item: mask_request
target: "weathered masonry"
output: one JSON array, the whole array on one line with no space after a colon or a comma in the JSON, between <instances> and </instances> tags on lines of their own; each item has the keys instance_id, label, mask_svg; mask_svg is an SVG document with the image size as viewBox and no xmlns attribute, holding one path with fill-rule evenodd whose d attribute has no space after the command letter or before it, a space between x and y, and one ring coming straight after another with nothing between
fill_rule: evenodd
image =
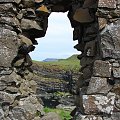
<instances>
[{"instance_id":1,"label":"weathered masonry","mask_svg":"<svg viewBox=\"0 0 120 120\"><path fill-rule=\"evenodd\" d=\"M48 24L48 18L52 12L68 12L68 17L70 21L72 29L74 27L73 34L73 40L77 40L78 44L74 46L77 50L82 52L82 54L78 56L81 65L80 74L77 85L78 85L75 95L76 95L76 109L73 113L73 120L120 120L120 0L54 0L0 0L0 120L42 120L41 117L45 114L42 110L43 106L41 100L36 99L36 84L32 78L33 75L30 71L31 60L28 53L34 50L34 44L37 44L36 38L44 37L47 30Z\"/></svg>"}]
</instances>

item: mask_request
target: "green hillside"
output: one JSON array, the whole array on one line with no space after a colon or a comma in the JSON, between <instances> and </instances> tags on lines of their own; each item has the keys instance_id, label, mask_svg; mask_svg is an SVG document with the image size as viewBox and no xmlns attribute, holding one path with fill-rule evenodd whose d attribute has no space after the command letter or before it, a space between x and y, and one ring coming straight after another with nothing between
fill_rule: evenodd
<instances>
[{"instance_id":1,"label":"green hillside","mask_svg":"<svg viewBox=\"0 0 120 120\"><path fill-rule=\"evenodd\" d=\"M77 55L73 55L68 58L66 59L60 59L57 61L47 62L33 61L33 63L35 63L40 66L44 66L46 68L50 69L63 70L67 70L78 71L80 67L80 62L77 58Z\"/></svg>"}]
</instances>

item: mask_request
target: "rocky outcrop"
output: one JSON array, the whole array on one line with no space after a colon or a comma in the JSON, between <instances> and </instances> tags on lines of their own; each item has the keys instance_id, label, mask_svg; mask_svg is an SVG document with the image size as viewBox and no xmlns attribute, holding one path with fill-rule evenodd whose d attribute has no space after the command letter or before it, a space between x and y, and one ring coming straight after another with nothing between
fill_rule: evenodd
<instances>
[{"instance_id":1,"label":"rocky outcrop","mask_svg":"<svg viewBox=\"0 0 120 120\"><path fill-rule=\"evenodd\" d=\"M30 67L32 63L30 57L28 53L35 49L34 44L37 44L36 38L44 36L46 32L48 24L48 18L51 12L64 12L68 11L68 17L70 21L72 29L74 27L73 34L73 40L78 40L78 43L75 47L77 50L82 52L82 54L78 56L81 62L82 67L80 71L80 75L77 86L76 97L76 104L77 108L75 109L74 120L96 119L105 120L119 120L120 116L119 112L120 110L120 81L119 83L120 75L120 38L119 34L120 30L120 1L118 0L53 0L1 0L0 3L0 69L0 120L5 119L6 120L13 119L30 120L34 120L36 116L35 113L39 111L38 120L42 114L41 109L37 109L38 107L41 108L35 96L35 88L36 84L33 82L29 71L32 71ZM31 109L30 106L34 106Z\"/></svg>"},{"instance_id":2,"label":"rocky outcrop","mask_svg":"<svg viewBox=\"0 0 120 120\"><path fill-rule=\"evenodd\" d=\"M49 66L37 63L34 62L32 66L32 69L34 73L35 74L33 79L37 82L37 90L40 94L40 91L51 92L55 92L59 91L64 92L69 92L70 90L71 89L71 91L75 91L76 87L76 84L75 84L79 77L79 74L75 71L68 71L64 69L61 69L60 66L54 65L49 65ZM71 84L71 88L70 87Z\"/></svg>"}]
</instances>

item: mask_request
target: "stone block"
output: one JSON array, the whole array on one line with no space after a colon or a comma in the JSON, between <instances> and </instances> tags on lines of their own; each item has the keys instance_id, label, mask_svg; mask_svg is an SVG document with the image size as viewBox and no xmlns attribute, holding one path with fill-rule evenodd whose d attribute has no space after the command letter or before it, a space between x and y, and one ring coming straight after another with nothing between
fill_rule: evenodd
<instances>
[{"instance_id":1,"label":"stone block","mask_svg":"<svg viewBox=\"0 0 120 120\"><path fill-rule=\"evenodd\" d=\"M35 1L33 0L22 0L23 6L27 8L31 8L35 7Z\"/></svg>"},{"instance_id":2,"label":"stone block","mask_svg":"<svg viewBox=\"0 0 120 120\"><path fill-rule=\"evenodd\" d=\"M59 115L53 112L51 112L47 113L43 118L42 116L41 120L61 120L61 119Z\"/></svg>"},{"instance_id":3,"label":"stone block","mask_svg":"<svg viewBox=\"0 0 120 120\"><path fill-rule=\"evenodd\" d=\"M37 15L38 16L42 15L43 16L50 16L48 15L52 12L46 7L48 6L43 5L39 7L35 10Z\"/></svg>"},{"instance_id":4,"label":"stone block","mask_svg":"<svg viewBox=\"0 0 120 120\"><path fill-rule=\"evenodd\" d=\"M105 27L101 33L100 47L101 51L101 57L106 58L120 59L120 20L119 20L115 21L116 22L110 24Z\"/></svg>"},{"instance_id":5,"label":"stone block","mask_svg":"<svg viewBox=\"0 0 120 120\"><path fill-rule=\"evenodd\" d=\"M44 1L42 0L33 0L36 2L34 3L40 3Z\"/></svg>"},{"instance_id":6,"label":"stone block","mask_svg":"<svg viewBox=\"0 0 120 120\"><path fill-rule=\"evenodd\" d=\"M103 27L104 29L107 24L107 20L104 18L98 18L99 28L100 31L101 29L102 31Z\"/></svg>"},{"instance_id":7,"label":"stone block","mask_svg":"<svg viewBox=\"0 0 120 120\"><path fill-rule=\"evenodd\" d=\"M104 77L110 77L111 75L111 68L112 70L111 65L108 61L96 60L94 63L93 72L94 77L95 76Z\"/></svg>"},{"instance_id":8,"label":"stone block","mask_svg":"<svg viewBox=\"0 0 120 120\"><path fill-rule=\"evenodd\" d=\"M6 89L6 92L13 94L18 93L18 88L14 87L10 86L12 87L8 86Z\"/></svg>"},{"instance_id":9,"label":"stone block","mask_svg":"<svg viewBox=\"0 0 120 120\"><path fill-rule=\"evenodd\" d=\"M22 95L25 96L30 95L28 94L36 93L37 85L35 81L32 80L28 81L30 80L25 80L23 79L22 81L19 89Z\"/></svg>"},{"instance_id":10,"label":"stone block","mask_svg":"<svg viewBox=\"0 0 120 120\"><path fill-rule=\"evenodd\" d=\"M8 103L12 104L13 103L15 99L18 94L11 94L4 92L0 91L0 104L4 103Z\"/></svg>"},{"instance_id":11,"label":"stone block","mask_svg":"<svg viewBox=\"0 0 120 120\"><path fill-rule=\"evenodd\" d=\"M84 9L80 8L76 10L73 16L73 19L78 22L83 23L89 23L95 20L94 19L94 18L91 17L89 13L89 9Z\"/></svg>"},{"instance_id":12,"label":"stone block","mask_svg":"<svg viewBox=\"0 0 120 120\"><path fill-rule=\"evenodd\" d=\"M85 0L83 6L81 7L86 8L97 8L98 0Z\"/></svg>"},{"instance_id":13,"label":"stone block","mask_svg":"<svg viewBox=\"0 0 120 120\"><path fill-rule=\"evenodd\" d=\"M115 84L111 91L117 95L119 95L120 97L120 84Z\"/></svg>"},{"instance_id":14,"label":"stone block","mask_svg":"<svg viewBox=\"0 0 120 120\"><path fill-rule=\"evenodd\" d=\"M86 66L86 67L82 69L81 67L82 70L84 80L85 79L89 79L92 75L92 66Z\"/></svg>"},{"instance_id":15,"label":"stone block","mask_svg":"<svg viewBox=\"0 0 120 120\"><path fill-rule=\"evenodd\" d=\"M108 93L107 96L101 95L83 95L83 101L84 113L87 114L101 114L99 113L104 114L112 114L113 112L114 107L115 95L114 93Z\"/></svg>"},{"instance_id":16,"label":"stone block","mask_svg":"<svg viewBox=\"0 0 120 120\"><path fill-rule=\"evenodd\" d=\"M19 118L21 120L26 120L26 110L25 112L24 108L17 106L13 108L11 113L9 115L10 119L14 119L12 118L17 119Z\"/></svg>"},{"instance_id":17,"label":"stone block","mask_svg":"<svg viewBox=\"0 0 120 120\"><path fill-rule=\"evenodd\" d=\"M96 77L92 77L90 80L89 85L87 90L87 94L92 94L97 93L97 94L101 93L105 94L109 92L110 90L111 88L112 90L112 86L108 85L107 80L106 78Z\"/></svg>"},{"instance_id":18,"label":"stone block","mask_svg":"<svg viewBox=\"0 0 120 120\"><path fill-rule=\"evenodd\" d=\"M98 5L98 7L102 8L100 7L105 8L116 8L117 1L115 0L106 0L108 1L104 0L99 0Z\"/></svg>"},{"instance_id":19,"label":"stone block","mask_svg":"<svg viewBox=\"0 0 120 120\"><path fill-rule=\"evenodd\" d=\"M17 10L16 7L11 3L2 4L2 3L0 4L0 13L2 16L5 16L8 17L8 16L15 16L15 14L17 14ZM1 1L0 1L1 2Z\"/></svg>"},{"instance_id":20,"label":"stone block","mask_svg":"<svg viewBox=\"0 0 120 120\"><path fill-rule=\"evenodd\" d=\"M103 117L103 120L119 120L120 118L120 112L115 112L117 113L113 113L110 117Z\"/></svg>"},{"instance_id":21,"label":"stone block","mask_svg":"<svg viewBox=\"0 0 120 120\"><path fill-rule=\"evenodd\" d=\"M43 106L39 103L37 99L34 95L31 95L28 97L20 99L19 103L19 107L20 107L25 110L26 119L29 120L33 120L34 118L35 116L36 118L36 114L38 111L40 115L44 115L43 108Z\"/></svg>"},{"instance_id":22,"label":"stone block","mask_svg":"<svg viewBox=\"0 0 120 120\"><path fill-rule=\"evenodd\" d=\"M116 78L120 78L120 67L113 67L113 76Z\"/></svg>"},{"instance_id":23,"label":"stone block","mask_svg":"<svg viewBox=\"0 0 120 120\"><path fill-rule=\"evenodd\" d=\"M76 118L73 120L103 120L101 116L93 115L83 115L80 113L79 113L73 117Z\"/></svg>"},{"instance_id":24,"label":"stone block","mask_svg":"<svg viewBox=\"0 0 120 120\"><path fill-rule=\"evenodd\" d=\"M1 57L0 58L0 66L9 67L11 67L11 63L13 59L14 59L17 54L17 46L18 48L17 40L17 36L16 32L6 29L2 28L0 28L0 56L3 56Z\"/></svg>"},{"instance_id":25,"label":"stone block","mask_svg":"<svg viewBox=\"0 0 120 120\"><path fill-rule=\"evenodd\" d=\"M82 57L82 59L80 61L80 65L83 67L93 64L95 60L94 59L93 57Z\"/></svg>"},{"instance_id":26,"label":"stone block","mask_svg":"<svg viewBox=\"0 0 120 120\"><path fill-rule=\"evenodd\" d=\"M94 57L96 54L96 41L89 41L91 42L87 42L85 46L85 55L88 57Z\"/></svg>"},{"instance_id":27,"label":"stone block","mask_svg":"<svg viewBox=\"0 0 120 120\"><path fill-rule=\"evenodd\" d=\"M7 84L3 83L5 82L0 81L0 91L5 90L7 88ZM0 79L1 81L1 77Z\"/></svg>"},{"instance_id":28,"label":"stone block","mask_svg":"<svg viewBox=\"0 0 120 120\"><path fill-rule=\"evenodd\" d=\"M21 28L23 31L24 32L28 31L26 32L29 33L30 36L36 38L44 36L45 33L43 29L39 24L39 23L33 20L26 19L22 19L21 22Z\"/></svg>"},{"instance_id":29,"label":"stone block","mask_svg":"<svg viewBox=\"0 0 120 120\"><path fill-rule=\"evenodd\" d=\"M18 4L22 1L20 0L0 0L0 3L16 3Z\"/></svg>"},{"instance_id":30,"label":"stone block","mask_svg":"<svg viewBox=\"0 0 120 120\"><path fill-rule=\"evenodd\" d=\"M15 18L11 17L1 17L0 20L0 24L6 24L10 26L16 27L20 27L20 24L17 18L13 17Z\"/></svg>"},{"instance_id":31,"label":"stone block","mask_svg":"<svg viewBox=\"0 0 120 120\"><path fill-rule=\"evenodd\" d=\"M120 94L116 96L115 101L114 110L114 114L116 112L120 112ZM119 89L120 89L120 88L119 87Z\"/></svg>"}]
</instances>

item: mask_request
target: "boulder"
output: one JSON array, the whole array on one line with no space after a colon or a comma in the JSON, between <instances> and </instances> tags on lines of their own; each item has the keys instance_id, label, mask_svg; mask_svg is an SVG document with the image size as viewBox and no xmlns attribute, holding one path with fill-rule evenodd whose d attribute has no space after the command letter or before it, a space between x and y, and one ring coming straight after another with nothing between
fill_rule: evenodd
<instances>
[{"instance_id":1,"label":"boulder","mask_svg":"<svg viewBox=\"0 0 120 120\"><path fill-rule=\"evenodd\" d=\"M63 120L57 115L59 114L52 112L47 113L43 118L42 116L41 120Z\"/></svg>"}]
</instances>

